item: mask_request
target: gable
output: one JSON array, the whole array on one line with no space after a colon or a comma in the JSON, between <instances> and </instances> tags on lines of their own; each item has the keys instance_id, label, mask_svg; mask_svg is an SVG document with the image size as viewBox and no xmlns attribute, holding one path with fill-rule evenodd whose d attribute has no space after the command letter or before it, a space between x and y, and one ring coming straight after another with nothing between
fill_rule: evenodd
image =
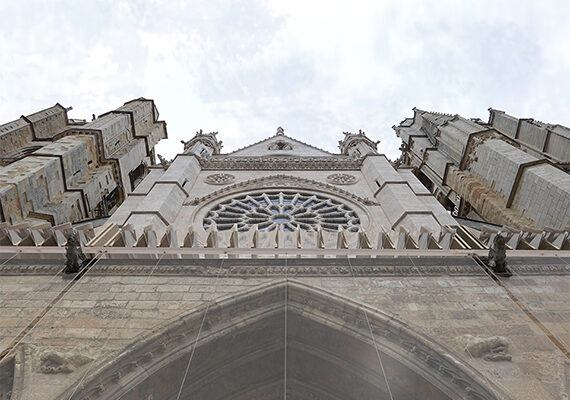
<instances>
[{"instance_id":1,"label":"gable","mask_svg":"<svg viewBox=\"0 0 570 400\"><path fill-rule=\"evenodd\" d=\"M330 156L330 153L318 148L281 134L278 134L261 141L235 151L228 154L234 156L242 156L246 157L257 156L307 156L312 157L317 156Z\"/></svg>"}]
</instances>

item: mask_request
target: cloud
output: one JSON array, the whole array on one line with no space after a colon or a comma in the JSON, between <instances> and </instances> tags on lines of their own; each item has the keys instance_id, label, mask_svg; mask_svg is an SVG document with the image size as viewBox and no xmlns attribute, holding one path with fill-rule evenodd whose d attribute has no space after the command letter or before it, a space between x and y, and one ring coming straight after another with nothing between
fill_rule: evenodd
<instances>
[{"instance_id":1,"label":"cloud","mask_svg":"<svg viewBox=\"0 0 570 400\"><path fill-rule=\"evenodd\" d=\"M515 115L570 125L567 113L569 53L564 51L570 32L565 16L570 14L570 3L559 1L501 1L430 2L396 1L309 2L293 1L156 1L42 2L2 4L5 22L0 33L0 44L6 59L0 71L0 120L5 122L58 102L75 107L72 117L84 118L107 111L135 97L154 98L163 119L167 120L170 140L160 144L157 151L171 157L181 150L180 139L188 139L199 129L219 131L227 152L273 134L277 126L283 126L287 134L334 152L342 131L364 129L374 140L381 139L380 149L394 159L399 142L390 127L412 114L412 106L485 119L490 105Z\"/></svg>"}]
</instances>

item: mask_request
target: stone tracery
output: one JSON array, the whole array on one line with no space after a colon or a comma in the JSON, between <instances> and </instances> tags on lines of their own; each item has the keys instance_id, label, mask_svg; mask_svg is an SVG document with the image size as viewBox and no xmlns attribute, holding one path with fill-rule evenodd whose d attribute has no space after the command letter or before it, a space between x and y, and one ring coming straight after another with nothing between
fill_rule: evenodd
<instances>
[{"instance_id":1,"label":"stone tracery","mask_svg":"<svg viewBox=\"0 0 570 400\"><path fill-rule=\"evenodd\" d=\"M209 184L216 185L224 185L232 183L235 181L235 176L231 174L225 173L221 173L217 174L213 174L206 177L205 182Z\"/></svg>"},{"instance_id":2,"label":"stone tracery","mask_svg":"<svg viewBox=\"0 0 570 400\"><path fill-rule=\"evenodd\" d=\"M220 203L208 212L203 221L203 227L207 229L214 225L220 230L229 230L235 225L239 231L246 231L256 224L260 230L273 230L281 224L283 230L291 232L299 228L308 231L315 231L320 227L326 230L336 231L340 227L356 232L360 226L360 220L357 214L349 206L331 198L305 192L283 191L274 191L264 193L238 196Z\"/></svg>"},{"instance_id":3,"label":"stone tracery","mask_svg":"<svg viewBox=\"0 0 570 400\"><path fill-rule=\"evenodd\" d=\"M351 185L357 182L357 178L353 175L340 173L337 173L327 176L327 181L334 184L341 185Z\"/></svg>"}]
</instances>

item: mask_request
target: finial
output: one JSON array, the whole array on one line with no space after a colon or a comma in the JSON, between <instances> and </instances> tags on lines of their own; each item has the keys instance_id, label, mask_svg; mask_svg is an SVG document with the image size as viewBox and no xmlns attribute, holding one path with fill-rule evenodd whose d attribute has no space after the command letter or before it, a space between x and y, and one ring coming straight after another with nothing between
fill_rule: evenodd
<instances>
[{"instance_id":1,"label":"finial","mask_svg":"<svg viewBox=\"0 0 570 400\"><path fill-rule=\"evenodd\" d=\"M284 130L280 125L277 129L276 135L284 135Z\"/></svg>"},{"instance_id":2,"label":"finial","mask_svg":"<svg viewBox=\"0 0 570 400\"><path fill-rule=\"evenodd\" d=\"M164 158L162 155L158 154L157 155L157 156L164 170L167 170L170 165L172 162L172 160L170 161Z\"/></svg>"}]
</instances>

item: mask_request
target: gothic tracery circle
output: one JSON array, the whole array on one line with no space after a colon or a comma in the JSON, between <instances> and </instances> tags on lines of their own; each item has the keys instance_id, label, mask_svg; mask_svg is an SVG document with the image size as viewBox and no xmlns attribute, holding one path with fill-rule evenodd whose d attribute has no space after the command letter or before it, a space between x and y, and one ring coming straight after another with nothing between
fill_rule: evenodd
<instances>
[{"instance_id":1,"label":"gothic tracery circle","mask_svg":"<svg viewBox=\"0 0 570 400\"><path fill-rule=\"evenodd\" d=\"M327 175L327 180L331 183L339 185L349 185L353 184L357 182L357 178L353 175L341 173L336 173L328 176Z\"/></svg>"},{"instance_id":2,"label":"gothic tracery circle","mask_svg":"<svg viewBox=\"0 0 570 400\"><path fill-rule=\"evenodd\" d=\"M235 176L230 174L224 173L217 173L219 174L214 174L210 175L205 178L205 182L209 184L216 185L223 185L228 184L234 182L235 178Z\"/></svg>"},{"instance_id":3,"label":"gothic tracery circle","mask_svg":"<svg viewBox=\"0 0 570 400\"><path fill-rule=\"evenodd\" d=\"M256 194L241 195L224 201L211 209L203 219L203 226L205 230L215 224L218 230L229 230L235 225L239 231L246 231L257 224L259 230L272 230L281 225L284 231L291 232L298 228L308 231L316 231L320 225L323 230L337 231L339 227L358 232L360 220L357 214L347 205L337 200L325 196L303 192L275 191Z\"/></svg>"}]
</instances>

